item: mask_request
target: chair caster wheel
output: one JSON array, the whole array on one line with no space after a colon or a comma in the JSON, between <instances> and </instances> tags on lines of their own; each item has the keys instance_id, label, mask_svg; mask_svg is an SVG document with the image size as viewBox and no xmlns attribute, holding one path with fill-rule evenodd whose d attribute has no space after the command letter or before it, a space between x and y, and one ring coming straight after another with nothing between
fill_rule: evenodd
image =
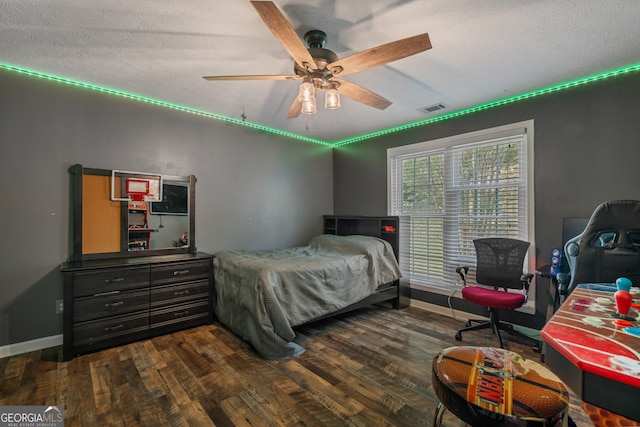
<instances>
[{"instance_id":1,"label":"chair caster wheel","mask_svg":"<svg viewBox=\"0 0 640 427\"><path fill-rule=\"evenodd\" d=\"M471 321L467 321L465 325L466 327L470 327L472 325Z\"/></svg>"},{"instance_id":2,"label":"chair caster wheel","mask_svg":"<svg viewBox=\"0 0 640 427\"><path fill-rule=\"evenodd\" d=\"M458 331L455 335L455 339L458 341L461 341L462 339L461 333L459 332Z\"/></svg>"}]
</instances>

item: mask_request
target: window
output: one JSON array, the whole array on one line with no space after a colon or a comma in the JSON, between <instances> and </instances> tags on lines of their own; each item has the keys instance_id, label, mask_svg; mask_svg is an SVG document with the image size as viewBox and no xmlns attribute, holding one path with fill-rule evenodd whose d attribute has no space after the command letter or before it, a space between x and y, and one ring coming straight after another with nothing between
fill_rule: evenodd
<instances>
[{"instance_id":1,"label":"window","mask_svg":"<svg viewBox=\"0 0 640 427\"><path fill-rule=\"evenodd\" d=\"M477 132L389 149L388 158L389 211L391 215L405 215L411 218L410 241L408 258L411 284L424 286L449 292L456 281L455 267L462 265L476 266L473 239L484 237L509 237L528 241L532 244L529 254L533 253L533 120ZM529 271L534 271L533 256L529 255Z\"/></svg>"}]
</instances>

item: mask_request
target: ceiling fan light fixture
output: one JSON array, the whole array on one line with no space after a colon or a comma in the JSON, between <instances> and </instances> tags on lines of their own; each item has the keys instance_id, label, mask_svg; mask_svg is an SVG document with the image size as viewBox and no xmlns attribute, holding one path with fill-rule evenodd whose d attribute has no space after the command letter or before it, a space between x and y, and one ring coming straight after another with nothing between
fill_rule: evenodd
<instances>
[{"instance_id":1,"label":"ceiling fan light fixture","mask_svg":"<svg viewBox=\"0 0 640 427\"><path fill-rule=\"evenodd\" d=\"M309 115L317 113L317 109L316 105L315 96L314 98L308 101L302 101L301 109L301 113Z\"/></svg>"},{"instance_id":2,"label":"ceiling fan light fixture","mask_svg":"<svg viewBox=\"0 0 640 427\"><path fill-rule=\"evenodd\" d=\"M298 100L302 103L313 101L315 105L315 89L313 83L306 81L300 85L298 96Z\"/></svg>"},{"instance_id":3,"label":"ceiling fan light fixture","mask_svg":"<svg viewBox=\"0 0 640 427\"><path fill-rule=\"evenodd\" d=\"M303 43L294 29L276 5L271 1L250 1L263 21L294 61L294 74L268 75L212 76L205 76L205 80L297 80L302 78L303 82L296 97L289 110L287 117L294 118L301 114L316 114L316 92L326 89L325 108L336 109L341 107L339 87L344 84L343 93L351 99L366 105L382 110L391 105L390 101L367 89L339 78L332 80L333 76L350 74L387 64L432 48L428 33L421 34L387 43L340 58L333 52L324 48L327 38L326 33L320 30L311 30L305 34Z\"/></svg>"},{"instance_id":4,"label":"ceiling fan light fixture","mask_svg":"<svg viewBox=\"0 0 640 427\"><path fill-rule=\"evenodd\" d=\"M326 109L340 109L341 105L340 95L337 89L333 87L326 89L325 98L325 103L324 105Z\"/></svg>"}]
</instances>

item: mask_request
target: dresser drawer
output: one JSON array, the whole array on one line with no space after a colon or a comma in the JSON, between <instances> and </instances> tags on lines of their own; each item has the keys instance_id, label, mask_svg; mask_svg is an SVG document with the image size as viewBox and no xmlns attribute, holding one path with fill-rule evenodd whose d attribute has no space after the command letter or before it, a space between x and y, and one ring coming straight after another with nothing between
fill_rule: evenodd
<instances>
[{"instance_id":1,"label":"dresser drawer","mask_svg":"<svg viewBox=\"0 0 640 427\"><path fill-rule=\"evenodd\" d=\"M209 311L209 307L208 300L176 305L165 308L152 310L150 318L151 328L164 328L168 326L174 326L182 328L187 326L187 324L192 325L203 324L207 322Z\"/></svg>"},{"instance_id":2,"label":"dresser drawer","mask_svg":"<svg viewBox=\"0 0 640 427\"><path fill-rule=\"evenodd\" d=\"M130 257L119 259L93 259L63 264L62 268L64 283L63 342L63 358L68 360L77 355L118 346L151 337L213 322L213 307L211 303L213 282L212 255L199 253L169 255Z\"/></svg>"},{"instance_id":3,"label":"dresser drawer","mask_svg":"<svg viewBox=\"0 0 640 427\"><path fill-rule=\"evenodd\" d=\"M144 287L149 285L149 267L134 267L111 269L104 269L99 271L83 272L75 272L73 278L73 297L94 295L112 291L119 291Z\"/></svg>"},{"instance_id":4,"label":"dresser drawer","mask_svg":"<svg viewBox=\"0 0 640 427\"><path fill-rule=\"evenodd\" d=\"M129 313L136 311L149 310L149 288L143 290L125 291L111 291L86 297L74 298L73 303L73 322L75 323Z\"/></svg>"},{"instance_id":5,"label":"dresser drawer","mask_svg":"<svg viewBox=\"0 0 640 427\"><path fill-rule=\"evenodd\" d=\"M149 311L141 313L121 316L116 316L104 319L75 324L73 328L73 347L91 345L100 341L113 340L116 338L135 334L137 332L146 332L149 327Z\"/></svg>"},{"instance_id":6,"label":"dresser drawer","mask_svg":"<svg viewBox=\"0 0 640 427\"><path fill-rule=\"evenodd\" d=\"M158 285L191 281L209 278L210 270L210 265L209 261L201 261L197 262L185 262L173 263L151 267L151 280L153 285Z\"/></svg>"},{"instance_id":7,"label":"dresser drawer","mask_svg":"<svg viewBox=\"0 0 640 427\"><path fill-rule=\"evenodd\" d=\"M171 305L196 299L208 299L209 284L209 280L200 280L197 281L174 285L154 286L151 288L150 295L150 300L151 308L155 308L167 305Z\"/></svg>"}]
</instances>

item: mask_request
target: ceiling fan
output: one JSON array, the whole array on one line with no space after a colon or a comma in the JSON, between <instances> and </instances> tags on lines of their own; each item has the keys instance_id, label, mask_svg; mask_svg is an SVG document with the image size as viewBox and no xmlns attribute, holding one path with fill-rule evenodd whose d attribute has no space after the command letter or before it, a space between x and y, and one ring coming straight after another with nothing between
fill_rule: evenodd
<instances>
[{"instance_id":1,"label":"ceiling fan","mask_svg":"<svg viewBox=\"0 0 640 427\"><path fill-rule=\"evenodd\" d=\"M323 31L313 30L306 33L304 37L307 48L284 16L272 1L251 1L251 3L267 26L294 60L294 74L276 75L203 76L205 80L213 81L224 80L303 80L298 95L294 100L288 113L288 118L294 118L302 114L312 114L316 112L316 93L321 90L325 90L325 108L333 109L340 107L340 94L366 105L382 110L392 104L389 100L363 87L345 80L341 76L361 71L404 58L432 48L428 33L421 34L374 47L341 59L333 52L324 48L327 36Z\"/></svg>"}]
</instances>

